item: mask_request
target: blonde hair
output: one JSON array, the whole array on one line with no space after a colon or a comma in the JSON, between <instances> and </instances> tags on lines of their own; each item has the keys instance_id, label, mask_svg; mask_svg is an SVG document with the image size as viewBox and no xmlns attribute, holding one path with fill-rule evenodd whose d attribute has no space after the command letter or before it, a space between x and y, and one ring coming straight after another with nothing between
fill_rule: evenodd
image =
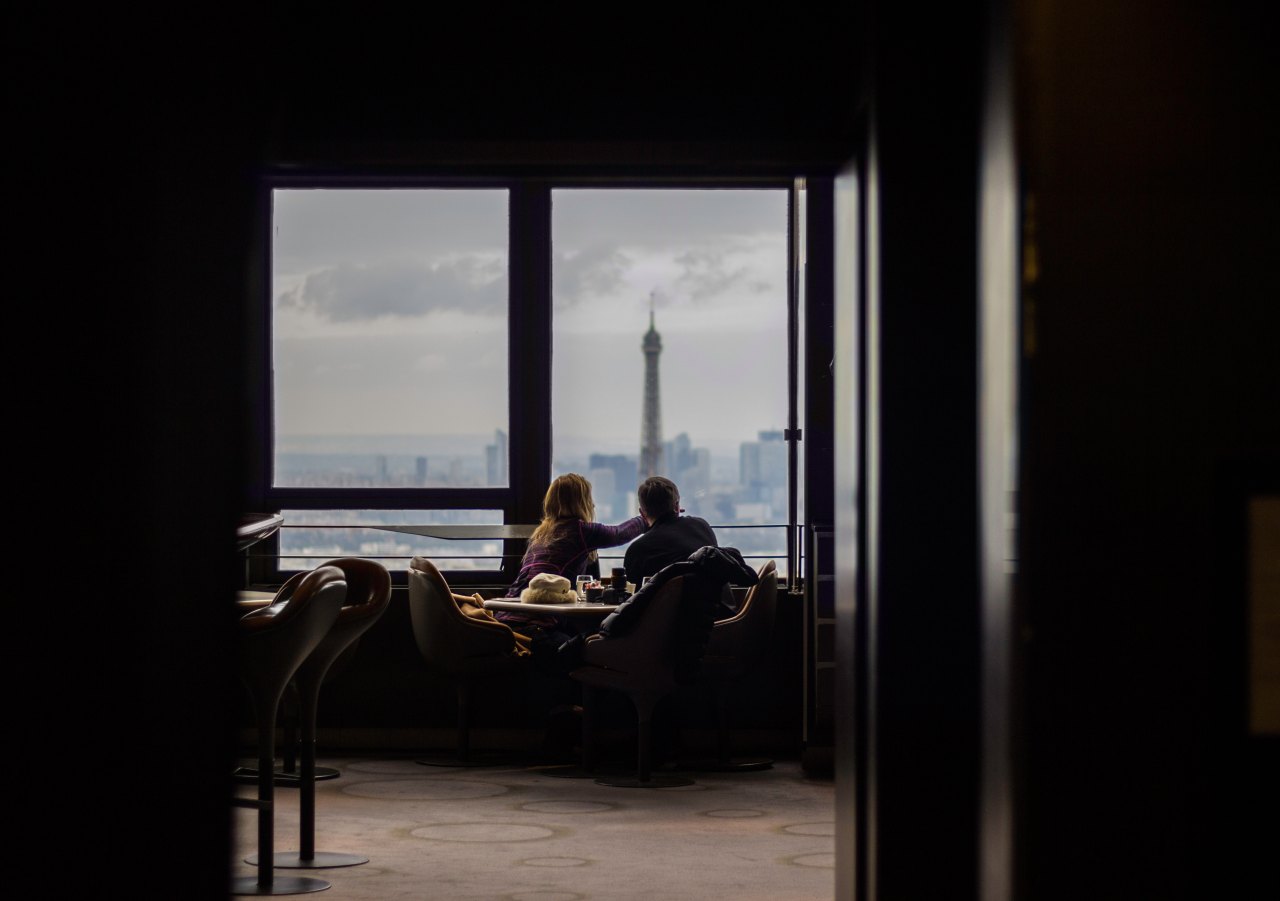
<instances>
[{"instance_id":1,"label":"blonde hair","mask_svg":"<svg viewBox=\"0 0 1280 901\"><path fill-rule=\"evenodd\" d=\"M553 539L558 528L562 523L573 520L594 521L595 509L590 482L584 477L575 473L568 473L556 478L549 486L543 500L543 519L528 540L528 547L548 542Z\"/></svg>"}]
</instances>

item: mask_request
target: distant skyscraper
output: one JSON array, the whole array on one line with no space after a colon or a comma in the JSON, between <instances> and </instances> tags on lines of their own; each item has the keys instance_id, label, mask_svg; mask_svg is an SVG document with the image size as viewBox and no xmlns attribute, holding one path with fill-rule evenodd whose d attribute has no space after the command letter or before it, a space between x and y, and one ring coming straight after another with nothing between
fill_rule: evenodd
<instances>
[{"instance_id":1,"label":"distant skyscraper","mask_svg":"<svg viewBox=\"0 0 1280 901\"><path fill-rule=\"evenodd\" d=\"M508 483L508 442L506 433L499 428L495 433L495 439L494 444L486 445L486 469L487 485L493 487L505 487Z\"/></svg>"},{"instance_id":2,"label":"distant skyscraper","mask_svg":"<svg viewBox=\"0 0 1280 901\"><path fill-rule=\"evenodd\" d=\"M637 471L636 458L624 455L609 455L594 453L589 456L589 479L593 486L593 493L597 501L608 504L612 517L621 518L628 511L633 511L636 505Z\"/></svg>"},{"instance_id":3,"label":"distant skyscraper","mask_svg":"<svg viewBox=\"0 0 1280 901\"><path fill-rule=\"evenodd\" d=\"M705 448L694 448L688 434L683 432L664 444L663 456L664 474L676 482L680 489L682 504L695 515L701 515L699 497L708 493L710 488L710 452Z\"/></svg>"},{"instance_id":4,"label":"distant skyscraper","mask_svg":"<svg viewBox=\"0 0 1280 901\"><path fill-rule=\"evenodd\" d=\"M643 478L662 474L663 460L658 362L662 348L660 336L655 327L651 294L650 327L643 340L642 348L645 358L645 375L641 445L638 475Z\"/></svg>"},{"instance_id":5,"label":"distant skyscraper","mask_svg":"<svg viewBox=\"0 0 1280 901\"><path fill-rule=\"evenodd\" d=\"M415 469L416 485L423 486L427 485L428 458L424 456L418 456L415 460Z\"/></svg>"},{"instance_id":6,"label":"distant skyscraper","mask_svg":"<svg viewBox=\"0 0 1280 901\"><path fill-rule=\"evenodd\" d=\"M787 447L782 430L771 430L758 432L759 441L743 442L740 446L740 484L743 490L743 500L751 502L779 502L785 497L787 470Z\"/></svg>"}]
</instances>

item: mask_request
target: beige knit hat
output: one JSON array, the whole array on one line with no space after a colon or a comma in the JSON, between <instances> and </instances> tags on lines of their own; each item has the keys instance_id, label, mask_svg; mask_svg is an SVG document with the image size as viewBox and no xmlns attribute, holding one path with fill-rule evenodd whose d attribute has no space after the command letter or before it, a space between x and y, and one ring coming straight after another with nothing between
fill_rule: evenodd
<instances>
[{"instance_id":1,"label":"beige knit hat","mask_svg":"<svg viewBox=\"0 0 1280 901\"><path fill-rule=\"evenodd\" d=\"M520 594L521 603L558 604L572 604L576 602L577 596L569 579L550 573L541 573L534 576L527 587Z\"/></svg>"}]
</instances>

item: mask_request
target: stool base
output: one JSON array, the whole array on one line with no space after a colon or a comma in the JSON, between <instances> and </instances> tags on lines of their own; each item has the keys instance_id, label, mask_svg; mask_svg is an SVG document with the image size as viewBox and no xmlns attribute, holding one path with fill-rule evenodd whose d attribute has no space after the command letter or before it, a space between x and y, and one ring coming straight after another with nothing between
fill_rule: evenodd
<instances>
[{"instance_id":1,"label":"stool base","mask_svg":"<svg viewBox=\"0 0 1280 901\"><path fill-rule=\"evenodd\" d=\"M600 776L595 779L595 784L617 787L632 788L670 788L688 786L696 783L692 778L661 773L655 773L647 780L641 780L638 775L624 776Z\"/></svg>"},{"instance_id":2,"label":"stool base","mask_svg":"<svg viewBox=\"0 0 1280 901\"><path fill-rule=\"evenodd\" d=\"M773 767L773 759L764 757L754 757L738 758L734 757L727 760L704 760L694 761L684 764L683 768L699 772L735 772L758 771L769 769Z\"/></svg>"},{"instance_id":3,"label":"stool base","mask_svg":"<svg viewBox=\"0 0 1280 901\"><path fill-rule=\"evenodd\" d=\"M281 895L310 893L329 889L332 884L325 880L306 877L275 877L270 886L259 886L256 876L236 877L232 882L232 895Z\"/></svg>"},{"instance_id":4,"label":"stool base","mask_svg":"<svg viewBox=\"0 0 1280 901\"><path fill-rule=\"evenodd\" d=\"M303 860L299 852L276 852L273 857L273 867L279 869L314 869L335 868L360 865L369 862L369 858L360 855L335 852L315 852L311 858ZM258 854L245 858L245 863L258 866Z\"/></svg>"},{"instance_id":5,"label":"stool base","mask_svg":"<svg viewBox=\"0 0 1280 901\"><path fill-rule=\"evenodd\" d=\"M275 785L283 787L298 787L301 777L298 771L284 772L283 765L277 765L273 771ZM257 768L240 766L233 773L234 780L240 784L257 784L258 774ZM331 767L318 766L314 769L316 782L340 777L340 770Z\"/></svg>"}]
</instances>

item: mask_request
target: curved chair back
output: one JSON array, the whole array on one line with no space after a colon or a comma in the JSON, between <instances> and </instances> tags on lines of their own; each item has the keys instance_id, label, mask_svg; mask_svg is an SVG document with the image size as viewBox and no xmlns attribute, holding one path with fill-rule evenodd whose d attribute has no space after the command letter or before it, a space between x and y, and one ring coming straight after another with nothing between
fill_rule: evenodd
<instances>
[{"instance_id":1,"label":"curved chair back","mask_svg":"<svg viewBox=\"0 0 1280 901\"><path fill-rule=\"evenodd\" d=\"M430 560L423 557L413 557L408 572L409 606L414 637L420 652L427 663L451 673L460 673L473 669L478 658L509 657L515 647L515 635L506 624L469 617L463 613L443 576Z\"/></svg>"},{"instance_id":2,"label":"curved chair back","mask_svg":"<svg viewBox=\"0 0 1280 901\"><path fill-rule=\"evenodd\" d=\"M323 565L337 568L342 571L347 585L345 601L330 629L302 666L313 680L320 681L343 653L353 649L358 640L385 612L389 605L392 587L391 576L385 567L375 561L354 557L345 557L328 561Z\"/></svg>"},{"instance_id":3,"label":"curved chair back","mask_svg":"<svg viewBox=\"0 0 1280 901\"><path fill-rule=\"evenodd\" d=\"M735 674L751 665L767 651L775 622L778 585L776 563L771 559L760 568L758 582L751 587L737 613L732 617L717 621L714 626L703 664L710 674L719 675L718 669L729 666Z\"/></svg>"},{"instance_id":4,"label":"curved chair back","mask_svg":"<svg viewBox=\"0 0 1280 901\"><path fill-rule=\"evenodd\" d=\"M644 610L644 614L632 631L621 637L592 640L584 644L582 661L584 665L570 673L573 677L597 686L625 691L642 690L664 692L674 690L676 683L675 629L686 580L686 576L678 576L666 582Z\"/></svg>"},{"instance_id":5,"label":"curved chair back","mask_svg":"<svg viewBox=\"0 0 1280 901\"><path fill-rule=\"evenodd\" d=\"M322 566L310 572L296 574L280 588L270 605L241 616L239 650L242 677L260 687L267 683L278 684L277 698L293 674L322 641L337 618L347 594L347 584L342 570L333 566Z\"/></svg>"}]
</instances>

